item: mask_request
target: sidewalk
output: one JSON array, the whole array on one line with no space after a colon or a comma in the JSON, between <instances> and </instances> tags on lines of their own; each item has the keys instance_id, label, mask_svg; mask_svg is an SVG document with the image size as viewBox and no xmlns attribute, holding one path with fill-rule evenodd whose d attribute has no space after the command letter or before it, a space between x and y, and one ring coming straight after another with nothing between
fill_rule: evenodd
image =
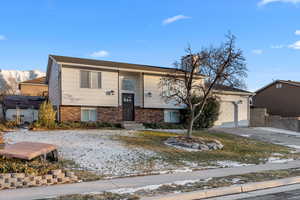
<instances>
[{"instance_id":1,"label":"sidewalk","mask_svg":"<svg viewBox=\"0 0 300 200\"><path fill-rule=\"evenodd\" d=\"M183 173L169 174L157 175L145 176L122 178L115 179L109 180L102 180L91 182L86 182L73 184L69 184L50 186L31 188L18 189L10 190L4 190L0 191L0 200L24 200L39 199L56 196L71 194L87 193L98 192L102 192L108 190L123 188L128 188L141 187L149 185L153 185L171 183L171 182L187 180L206 179L212 177L221 177L225 176L243 174L255 172L259 172L267 170L276 170L285 169L296 168L300 167L300 160L286 163L270 163L261 165L245 166L241 167L229 168L214 169L198 171Z\"/></svg>"}]
</instances>

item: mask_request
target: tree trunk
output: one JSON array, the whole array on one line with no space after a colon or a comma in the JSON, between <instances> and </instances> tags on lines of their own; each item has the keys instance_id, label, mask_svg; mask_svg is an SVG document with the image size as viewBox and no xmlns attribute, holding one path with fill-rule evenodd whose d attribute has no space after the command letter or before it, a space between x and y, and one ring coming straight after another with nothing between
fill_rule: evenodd
<instances>
[{"instance_id":1,"label":"tree trunk","mask_svg":"<svg viewBox=\"0 0 300 200\"><path fill-rule=\"evenodd\" d=\"M194 111L191 111L189 119L190 120L188 125L187 138L192 138L192 134L194 121Z\"/></svg>"}]
</instances>

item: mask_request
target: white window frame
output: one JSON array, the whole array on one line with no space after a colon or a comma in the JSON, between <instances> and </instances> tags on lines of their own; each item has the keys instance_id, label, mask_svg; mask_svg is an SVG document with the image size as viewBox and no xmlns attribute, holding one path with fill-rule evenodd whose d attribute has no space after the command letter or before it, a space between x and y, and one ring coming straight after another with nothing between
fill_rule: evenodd
<instances>
[{"instance_id":1,"label":"white window frame","mask_svg":"<svg viewBox=\"0 0 300 200\"><path fill-rule=\"evenodd\" d=\"M84 122L96 122L98 118L97 109L95 108L81 108L81 121ZM89 114L89 120L84 120L83 117L83 111L89 111ZM90 112L91 111L95 111L96 114L95 119L96 120L91 120L92 116L91 115L92 112Z\"/></svg>"},{"instance_id":2,"label":"white window frame","mask_svg":"<svg viewBox=\"0 0 300 200\"><path fill-rule=\"evenodd\" d=\"M282 88L282 83L277 83L276 86L277 89Z\"/></svg>"},{"instance_id":3,"label":"white window frame","mask_svg":"<svg viewBox=\"0 0 300 200\"><path fill-rule=\"evenodd\" d=\"M101 71L89 70L80 70L79 77L79 84L80 88L85 89L102 89L102 73ZM89 74L89 87L86 88L82 87L81 86L81 72L88 72ZM100 84L98 79L97 81L98 85L98 87L94 88L92 86L93 81L92 76L93 78L92 73L97 73L97 77L99 78L99 75L98 75L100 72Z\"/></svg>"},{"instance_id":4,"label":"white window frame","mask_svg":"<svg viewBox=\"0 0 300 200\"><path fill-rule=\"evenodd\" d=\"M180 123L180 111L178 110L164 110L164 122L169 123ZM172 118L172 114L173 116L176 112L176 115L178 115L178 117L175 121L174 118Z\"/></svg>"}]
</instances>

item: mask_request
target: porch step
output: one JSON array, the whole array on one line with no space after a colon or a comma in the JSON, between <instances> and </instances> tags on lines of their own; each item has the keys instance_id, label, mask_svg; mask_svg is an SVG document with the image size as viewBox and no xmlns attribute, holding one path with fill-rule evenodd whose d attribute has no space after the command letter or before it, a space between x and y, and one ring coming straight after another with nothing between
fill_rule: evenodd
<instances>
[{"instance_id":1,"label":"porch step","mask_svg":"<svg viewBox=\"0 0 300 200\"><path fill-rule=\"evenodd\" d=\"M122 123L122 127L125 129L130 130L141 130L145 129L145 128L142 123L137 123L133 121L125 121Z\"/></svg>"}]
</instances>

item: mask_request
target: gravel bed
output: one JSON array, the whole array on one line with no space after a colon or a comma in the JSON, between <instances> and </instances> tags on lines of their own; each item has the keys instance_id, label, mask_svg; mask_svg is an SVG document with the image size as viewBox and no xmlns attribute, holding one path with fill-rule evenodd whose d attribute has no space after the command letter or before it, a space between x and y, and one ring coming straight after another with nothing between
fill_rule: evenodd
<instances>
[{"instance_id":1,"label":"gravel bed","mask_svg":"<svg viewBox=\"0 0 300 200\"><path fill-rule=\"evenodd\" d=\"M65 159L72 160L82 168L88 170L93 171L99 174L113 176L120 176L144 173L147 169L147 164L145 164L149 158L157 156L154 152L140 148L128 148L118 141L113 139L114 136L123 135L129 135L133 133L132 131L120 130L75 130L53 131L30 131L23 129L20 130L6 133L4 137L7 143L14 143L23 141L40 142L48 143L56 145L59 147L59 155ZM158 170L164 166L164 163L161 163L157 162L151 164L151 170Z\"/></svg>"}]
</instances>

